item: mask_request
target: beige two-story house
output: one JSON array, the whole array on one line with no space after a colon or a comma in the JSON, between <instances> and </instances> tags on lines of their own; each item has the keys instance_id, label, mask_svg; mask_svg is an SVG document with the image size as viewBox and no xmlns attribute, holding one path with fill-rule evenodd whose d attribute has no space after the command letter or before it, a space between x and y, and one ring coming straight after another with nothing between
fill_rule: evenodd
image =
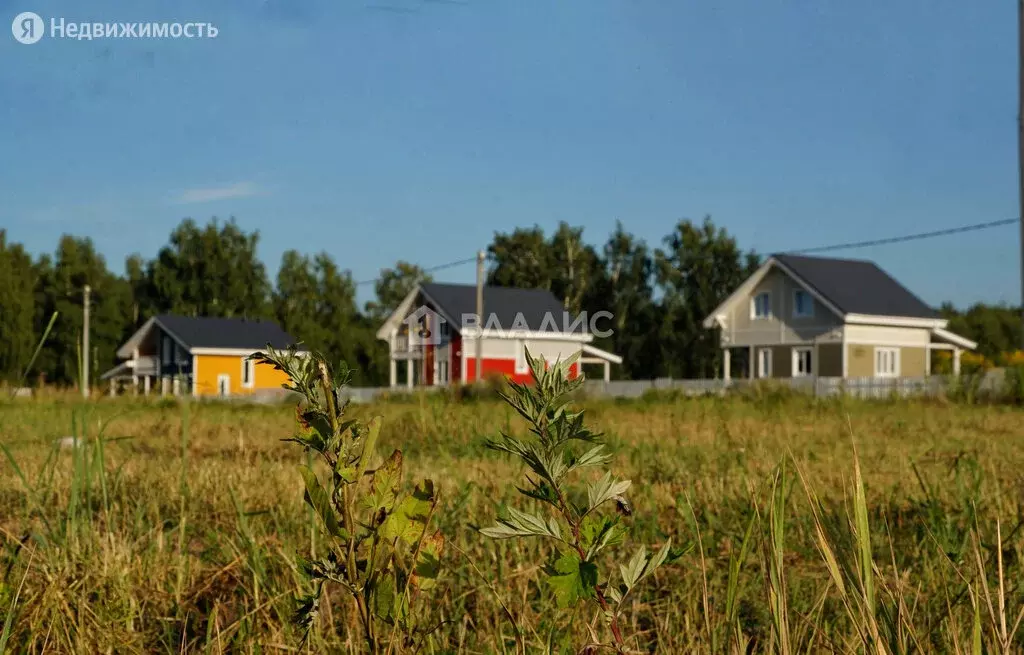
<instances>
[{"instance_id":1,"label":"beige two-story house","mask_svg":"<svg viewBox=\"0 0 1024 655\"><path fill-rule=\"evenodd\" d=\"M954 374L958 374L961 350L976 348L976 343L947 330L947 321L878 266L869 261L778 254L771 257L703 321L706 329L718 329L724 354L723 377L731 377L731 356L738 348L747 351L747 376L760 378L823 377L923 377L931 374L931 355L934 350L952 350Z\"/></svg>"}]
</instances>

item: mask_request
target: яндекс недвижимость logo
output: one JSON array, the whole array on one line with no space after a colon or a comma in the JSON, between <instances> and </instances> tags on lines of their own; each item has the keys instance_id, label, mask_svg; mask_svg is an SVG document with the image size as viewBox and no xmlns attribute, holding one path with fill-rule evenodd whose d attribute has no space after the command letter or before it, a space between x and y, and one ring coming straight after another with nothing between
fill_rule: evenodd
<instances>
[{"instance_id":1,"label":"\u044f\u043d\u0434\u0435\u043a\u0441 \u043d\u0435\u0434\u0432\u0438\u0436\u0438\u043c\u043e\u0441\u0442\u044c logo","mask_svg":"<svg viewBox=\"0 0 1024 655\"><path fill-rule=\"evenodd\" d=\"M44 34L45 26L43 19L37 14L33 12L22 12L15 17L12 23L12 34L17 41L23 44L33 44L40 40Z\"/></svg>"},{"instance_id":2,"label":"\u044f\u043d\u0434\u0435\u043a\u0441 \u043d\u0435\u0434\u0432\u0438\u0436\u0438\u043c\u043e\u0441\u0442\u044c logo","mask_svg":"<svg viewBox=\"0 0 1024 655\"><path fill-rule=\"evenodd\" d=\"M77 21L58 16L49 18L49 35L51 39L72 39L79 40L139 38L148 39L207 39L216 38L219 33L219 28L210 22L181 22L151 21L135 22ZM23 44L34 44L41 40L47 29L47 23L35 12L22 12L16 16L12 22L11 30L15 40Z\"/></svg>"}]
</instances>

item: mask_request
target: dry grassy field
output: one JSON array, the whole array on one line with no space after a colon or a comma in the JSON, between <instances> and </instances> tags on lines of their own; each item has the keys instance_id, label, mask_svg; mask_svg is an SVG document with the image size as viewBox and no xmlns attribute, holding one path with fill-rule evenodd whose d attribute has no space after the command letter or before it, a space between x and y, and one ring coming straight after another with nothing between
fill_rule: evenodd
<instances>
[{"instance_id":1,"label":"dry grassy field","mask_svg":"<svg viewBox=\"0 0 1024 655\"><path fill-rule=\"evenodd\" d=\"M861 652L867 639L877 652L983 652L1016 652L1020 643L1013 633L1024 600L1021 521L1024 484L1024 411L1007 407L905 402L827 402L767 393L745 398L668 399L622 402L584 401L591 426L607 435L616 475L632 479L633 537L654 546L668 539L694 548L646 585L628 615L643 652ZM332 595L306 647L290 620L305 583L297 562L318 547L318 529L302 499L301 448L281 441L295 430L294 407L101 398L87 405L66 396L0 403L0 570L0 615L5 616L1 652L124 653L163 652L362 652L351 610ZM523 503L514 488L522 469L483 444L500 430L523 431L519 417L497 401L420 398L351 407L353 416L384 415L383 452L399 446L406 454L407 480L428 475L439 483L443 502L433 519L449 540L435 609L440 623L423 653L515 653L506 605L526 636L526 652L574 652L601 617L556 609L538 574L549 548L539 541L493 541L474 529L492 522L504 503ZM868 530L856 522L855 460L863 472ZM864 544L869 543L871 590L850 583L863 578ZM78 437L82 447L59 447L59 438Z\"/></svg>"}]
</instances>

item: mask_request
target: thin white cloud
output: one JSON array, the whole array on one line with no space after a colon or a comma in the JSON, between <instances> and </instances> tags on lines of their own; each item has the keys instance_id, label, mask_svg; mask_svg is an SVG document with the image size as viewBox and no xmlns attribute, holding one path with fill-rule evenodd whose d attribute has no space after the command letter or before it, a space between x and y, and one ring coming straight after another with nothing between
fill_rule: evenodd
<instances>
[{"instance_id":1,"label":"thin white cloud","mask_svg":"<svg viewBox=\"0 0 1024 655\"><path fill-rule=\"evenodd\" d=\"M254 196L260 193L260 189L252 182L241 182L234 184L218 187L194 188L185 190L177 197L176 202L182 204L204 203L213 201Z\"/></svg>"}]
</instances>

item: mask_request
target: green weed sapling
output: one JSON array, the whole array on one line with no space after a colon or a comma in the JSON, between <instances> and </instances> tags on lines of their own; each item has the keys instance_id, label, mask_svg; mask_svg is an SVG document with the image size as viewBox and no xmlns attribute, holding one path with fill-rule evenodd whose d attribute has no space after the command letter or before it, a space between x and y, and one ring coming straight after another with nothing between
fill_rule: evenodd
<instances>
[{"instance_id":1,"label":"green weed sapling","mask_svg":"<svg viewBox=\"0 0 1024 655\"><path fill-rule=\"evenodd\" d=\"M268 349L251 357L257 362L271 365L289 376L287 388L302 396L296 412L300 430L288 439L317 454L328 472L324 483L313 469L304 465L305 501L316 512L326 536L326 553L306 563L305 571L313 583L313 593L302 600L295 620L308 631L317 615L324 585L331 582L344 590L354 603L368 651L373 654L399 652L414 648L425 634L418 627L419 594L436 585L444 542L443 535L428 528L439 499L431 479L421 481L410 494L402 494L402 452L396 449L379 465L371 469L382 418L376 417L366 423L344 417L347 404L340 393L350 378L347 371L340 371L337 379L325 358L321 354Z\"/></svg>"},{"instance_id":2,"label":"green weed sapling","mask_svg":"<svg viewBox=\"0 0 1024 655\"><path fill-rule=\"evenodd\" d=\"M584 426L584 412L569 410L570 395L583 385L583 375L570 379L569 373L578 356L547 365L543 357L534 358L527 350L526 356L534 384L511 383L501 397L529 423L532 438L522 439L503 432L498 440L488 440L488 448L510 454L522 460L532 473L526 475L527 485L517 488L521 494L538 502L547 509L532 514L509 506L507 518L499 518L495 526L480 530L484 535L498 539L540 537L554 542L555 552L543 571L559 607L572 607L581 602L596 603L611 632L610 639L585 644L580 652L594 652L605 649L620 653L629 652L629 643L622 631L620 616L627 600L639 583L677 553L672 552L670 540L651 555L642 545L631 558L619 564L616 584L599 567L606 550L623 543L629 529L622 518L633 512L626 496L631 481L617 479L609 472L589 484L570 484L571 475L587 468L604 467L611 459L598 435Z\"/></svg>"}]
</instances>

